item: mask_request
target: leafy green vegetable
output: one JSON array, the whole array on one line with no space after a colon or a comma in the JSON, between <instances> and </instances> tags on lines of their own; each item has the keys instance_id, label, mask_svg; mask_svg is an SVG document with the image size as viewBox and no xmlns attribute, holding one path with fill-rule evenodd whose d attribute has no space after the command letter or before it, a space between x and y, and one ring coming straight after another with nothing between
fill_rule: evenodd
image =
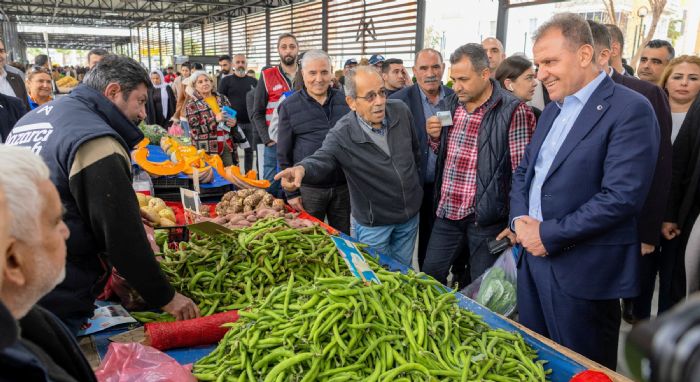
<instances>
[{"instance_id":1,"label":"leafy green vegetable","mask_svg":"<svg viewBox=\"0 0 700 382\"><path fill-rule=\"evenodd\" d=\"M480 286L479 291L476 297L476 301L486 307L495 312L502 314L509 314L515 306L517 301L516 290L515 285L507 278L504 270L498 267L494 267L485 274Z\"/></svg>"}]
</instances>

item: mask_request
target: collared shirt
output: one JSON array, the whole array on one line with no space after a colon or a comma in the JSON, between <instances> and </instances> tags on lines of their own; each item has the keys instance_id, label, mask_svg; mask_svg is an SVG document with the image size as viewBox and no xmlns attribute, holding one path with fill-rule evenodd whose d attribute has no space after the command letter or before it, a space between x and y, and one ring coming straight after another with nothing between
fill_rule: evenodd
<instances>
[{"instance_id":1,"label":"collared shirt","mask_svg":"<svg viewBox=\"0 0 700 382\"><path fill-rule=\"evenodd\" d=\"M386 119L382 120L382 127L378 129L371 126L371 125L358 115L356 115L358 123L365 132L373 142L383 150L387 155L391 155L386 136L387 130L387 124Z\"/></svg>"},{"instance_id":2,"label":"collared shirt","mask_svg":"<svg viewBox=\"0 0 700 382\"><path fill-rule=\"evenodd\" d=\"M3 70L1 75L0 73L0 93L4 94L9 96L16 97L16 95L8 80L7 81L7 76L8 74L6 70Z\"/></svg>"},{"instance_id":3,"label":"collared shirt","mask_svg":"<svg viewBox=\"0 0 700 382\"><path fill-rule=\"evenodd\" d=\"M557 102L556 104L561 110L559 114L554 121L541 147L535 162L535 174L529 192L529 216L540 221L543 221L541 201L541 195L543 183L560 148L571 130L581 111L590 98L593 93L606 77L607 73L601 72L596 78L574 94L566 97L562 103Z\"/></svg>"},{"instance_id":4,"label":"collared shirt","mask_svg":"<svg viewBox=\"0 0 700 382\"><path fill-rule=\"evenodd\" d=\"M470 114L462 104L458 104L453 117L453 126L448 129L447 144L440 199L436 213L438 217L453 220L460 220L474 213L475 208L474 203L477 187L476 180L477 176L478 142L479 131L483 118L492 105L492 97L483 104L478 107ZM530 141L536 125L536 120L531 108L522 102L515 110L509 128L508 137L511 162L511 169L515 170L523 156L527 145ZM431 139L430 145L436 152L440 142Z\"/></svg>"},{"instance_id":5,"label":"collared shirt","mask_svg":"<svg viewBox=\"0 0 700 382\"><path fill-rule=\"evenodd\" d=\"M444 88L440 85L440 91L436 103L432 104L423 90L419 88L420 96L424 114L426 120L431 117L436 115L438 111L443 111L448 110L444 100L445 96ZM434 151L428 149L427 165L424 177L424 183L433 183L435 180L435 171L437 156Z\"/></svg>"}]
</instances>

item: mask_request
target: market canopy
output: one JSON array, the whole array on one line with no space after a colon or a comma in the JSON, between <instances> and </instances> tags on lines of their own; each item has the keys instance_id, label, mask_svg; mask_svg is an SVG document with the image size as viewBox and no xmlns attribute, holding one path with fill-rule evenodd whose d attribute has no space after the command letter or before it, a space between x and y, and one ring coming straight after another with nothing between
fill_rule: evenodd
<instances>
[{"instance_id":1,"label":"market canopy","mask_svg":"<svg viewBox=\"0 0 700 382\"><path fill-rule=\"evenodd\" d=\"M240 16L290 4L293 0L0 0L0 11L12 21L20 23L85 26L114 27L135 27L145 23L161 21L181 23L187 23L197 17L196 23L202 24L205 20L212 21L220 18Z\"/></svg>"},{"instance_id":2,"label":"market canopy","mask_svg":"<svg viewBox=\"0 0 700 382\"><path fill-rule=\"evenodd\" d=\"M48 34L48 44L49 48L66 49L77 49L88 50L96 48L111 49L114 44L121 44L129 42L129 37L117 36L96 35L74 34ZM27 47L36 47L45 48L46 44L43 33L33 32L19 32L19 37L23 40Z\"/></svg>"}]
</instances>

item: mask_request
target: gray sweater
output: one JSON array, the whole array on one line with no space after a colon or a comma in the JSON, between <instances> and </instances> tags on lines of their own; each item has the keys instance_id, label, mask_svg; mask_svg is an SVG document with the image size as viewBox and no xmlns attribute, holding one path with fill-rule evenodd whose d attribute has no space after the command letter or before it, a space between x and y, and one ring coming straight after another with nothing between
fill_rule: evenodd
<instances>
[{"instance_id":1,"label":"gray sweater","mask_svg":"<svg viewBox=\"0 0 700 382\"><path fill-rule=\"evenodd\" d=\"M305 181L313 182L325 178L337 168L341 168L345 174L349 187L353 218L362 226L379 226L405 223L419 212L423 194L418 172L420 165L420 152L418 139L414 130L411 113L405 104L396 100L387 100L386 109L387 129L387 140L392 156L388 155L372 141L365 131L359 126L355 112L351 112L340 119L327 135L320 149L299 163L306 170Z\"/></svg>"}]
</instances>

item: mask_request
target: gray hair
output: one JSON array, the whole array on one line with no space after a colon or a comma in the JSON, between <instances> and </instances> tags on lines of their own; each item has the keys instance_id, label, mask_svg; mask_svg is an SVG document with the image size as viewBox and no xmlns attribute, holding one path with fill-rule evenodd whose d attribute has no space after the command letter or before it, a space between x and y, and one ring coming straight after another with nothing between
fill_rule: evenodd
<instances>
[{"instance_id":1,"label":"gray hair","mask_svg":"<svg viewBox=\"0 0 700 382\"><path fill-rule=\"evenodd\" d=\"M453 65L459 62L465 57L469 59L475 72L479 72L489 68L489 63L487 53L481 44L472 43L468 43L457 48L450 56L450 63Z\"/></svg>"},{"instance_id":2,"label":"gray hair","mask_svg":"<svg viewBox=\"0 0 700 382\"><path fill-rule=\"evenodd\" d=\"M44 161L29 148L16 146L0 145L0 186L4 192L10 214L10 232L14 238L30 243L37 239L36 235L39 230L40 216L44 201L40 194L38 183L49 179L49 170Z\"/></svg>"},{"instance_id":3,"label":"gray hair","mask_svg":"<svg viewBox=\"0 0 700 382\"><path fill-rule=\"evenodd\" d=\"M189 91L188 95L189 94L195 90L195 84L198 78L203 75L210 79L209 74L202 70L196 70L185 80L186 86L186 91Z\"/></svg>"},{"instance_id":4,"label":"gray hair","mask_svg":"<svg viewBox=\"0 0 700 382\"><path fill-rule=\"evenodd\" d=\"M301 59L301 67L303 70L307 63L316 60L323 59L327 60L329 66L329 70L332 70L332 65L331 60L328 54L322 50L315 49L309 50L303 53L303 57Z\"/></svg>"},{"instance_id":5,"label":"gray hair","mask_svg":"<svg viewBox=\"0 0 700 382\"><path fill-rule=\"evenodd\" d=\"M344 89L345 95L350 97L354 99L357 97L357 90L356 77L358 73L364 73L370 75L375 75L381 79L381 76L373 66L361 65L352 69L346 74L345 78Z\"/></svg>"},{"instance_id":6,"label":"gray hair","mask_svg":"<svg viewBox=\"0 0 700 382\"><path fill-rule=\"evenodd\" d=\"M570 46L571 50L575 51L584 45L594 46L592 33L589 25L584 18L577 14L567 12L554 15L550 20L546 22L538 28L533 36L533 41L537 42L544 34L552 29L556 29L560 30Z\"/></svg>"},{"instance_id":7,"label":"gray hair","mask_svg":"<svg viewBox=\"0 0 700 382\"><path fill-rule=\"evenodd\" d=\"M414 65L416 64L418 59L421 54L426 53L431 53L437 55L439 59L441 64L444 62L443 59L442 55L439 51L432 48L424 48L417 52L414 58Z\"/></svg>"},{"instance_id":8,"label":"gray hair","mask_svg":"<svg viewBox=\"0 0 700 382\"><path fill-rule=\"evenodd\" d=\"M149 74L141 65L131 58L112 54L108 54L85 75L83 82L85 85L103 93L109 84L116 83L120 85L125 100L129 98L130 93L143 83L148 88L152 88Z\"/></svg>"}]
</instances>

